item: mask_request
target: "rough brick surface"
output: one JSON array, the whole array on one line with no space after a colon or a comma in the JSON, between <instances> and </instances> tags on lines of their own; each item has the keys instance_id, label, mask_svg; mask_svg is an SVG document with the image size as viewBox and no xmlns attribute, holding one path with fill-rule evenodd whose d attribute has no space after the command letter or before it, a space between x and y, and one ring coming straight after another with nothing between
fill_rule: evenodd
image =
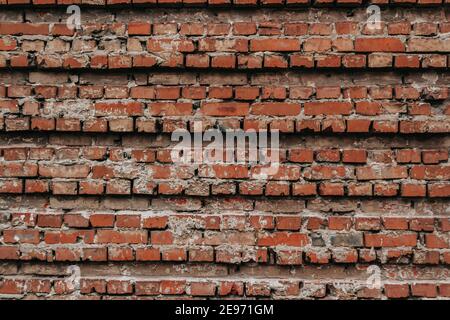
<instances>
[{"instance_id":1,"label":"rough brick surface","mask_svg":"<svg viewBox=\"0 0 450 320\"><path fill-rule=\"evenodd\" d=\"M343 1L264 0L82 1L0 0L0 298L75 298L85 299L193 297L348 299L450 298L450 163L449 33L448 0L438 1ZM171 133L181 128L193 134L213 128L280 132L279 160L279 171L260 180L261 164L175 163L171 157ZM65 26L67 5L80 4L82 27L71 31ZM383 7L380 29L368 29L366 7L373 2ZM369 279L374 265L381 273L381 286L373 288Z\"/></svg>"}]
</instances>

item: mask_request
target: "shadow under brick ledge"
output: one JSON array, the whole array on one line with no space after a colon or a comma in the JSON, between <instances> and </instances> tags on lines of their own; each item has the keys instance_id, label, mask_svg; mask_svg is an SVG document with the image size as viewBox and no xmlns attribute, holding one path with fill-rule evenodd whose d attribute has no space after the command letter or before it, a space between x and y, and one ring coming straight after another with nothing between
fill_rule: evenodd
<instances>
[{"instance_id":1,"label":"shadow under brick ledge","mask_svg":"<svg viewBox=\"0 0 450 320\"><path fill-rule=\"evenodd\" d=\"M405 7L396 1L374 1L381 5L381 20L377 29L368 24L366 8L372 1L208 1L187 9L188 0L171 7L159 4L138 6L137 1L83 1L81 8L81 28L72 31L66 24L66 6L26 0L0 0L0 299L226 299L450 299L450 143L449 62L450 44L447 2L418 1ZM244 142L245 150L241 155L230 142L215 152L244 161L176 162L174 132L182 132L191 139L213 131L222 135L232 132L268 134L274 143L267 147ZM277 156L277 171L266 174L264 163L251 161L250 153L262 150ZM204 138L195 148L204 149L208 143Z\"/></svg>"}]
</instances>

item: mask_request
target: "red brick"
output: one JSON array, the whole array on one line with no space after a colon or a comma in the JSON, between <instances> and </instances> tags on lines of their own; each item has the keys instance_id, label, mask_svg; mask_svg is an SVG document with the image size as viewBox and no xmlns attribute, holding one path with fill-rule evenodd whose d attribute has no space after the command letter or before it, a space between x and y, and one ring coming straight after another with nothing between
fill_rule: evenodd
<instances>
[{"instance_id":1,"label":"red brick","mask_svg":"<svg viewBox=\"0 0 450 320\"><path fill-rule=\"evenodd\" d=\"M401 52L405 51L405 46L401 40L396 38L357 38L355 41L355 50L358 52Z\"/></svg>"},{"instance_id":2,"label":"red brick","mask_svg":"<svg viewBox=\"0 0 450 320\"><path fill-rule=\"evenodd\" d=\"M190 290L192 295L195 296L214 296L215 294L216 289L216 285L213 283L198 282L194 282L190 284Z\"/></svg>"},{"instance_id":3,"label":"red brick","mask_svg":"<svg viewBox=\"0 0 450 320\"><path fill-rule=\"evenodd\" d=\"M365 246L370 247L399 247L403 246L408 247L415 247L417 243L417 235L415 234L387 235L389 234L365 234Z\"/></svg>"},{"instance_id":4,"label":"red brick","mask_svg":"<svg viewBox=\"0 0 450 320\"><path fill-rule=\"evenodd\" d=\"M348 102L307 102L304 106L304 111L306 115L349 115L352 109L352 104Z\"/></svg>"},{"instance_id":5,"label":"red brick","mask_svg":"<svg viewBox=\"0 0 450 320\"><path fill-rule=\"evenodd\" d=\"M434 284L412 284L411 287L412 296L421 297L433 298L437 296L437 286Z\"/></svg>"},{"instance_id":6,"label":"red brick","mask_svg":"<svg viewBox=\"0 0 450 320\"><path fill-rule=\"evenodd\" d=\"M385 295L389 298L405 298L409 297L409 286L406 284L385 284L384 289Z\"/></svg>"},{"instance_id":7,"label":"red brick","mask_svg":"<svg viewBox=\"0 0 450 320\"><path fill-rule=\"evenodd\" d=\"M298 51L300 48L300 41L296 39L279 39L279 38L275 40L271 39L256 39L250 41L250 50L253 51Z\"/></svg>"}]
</instances>

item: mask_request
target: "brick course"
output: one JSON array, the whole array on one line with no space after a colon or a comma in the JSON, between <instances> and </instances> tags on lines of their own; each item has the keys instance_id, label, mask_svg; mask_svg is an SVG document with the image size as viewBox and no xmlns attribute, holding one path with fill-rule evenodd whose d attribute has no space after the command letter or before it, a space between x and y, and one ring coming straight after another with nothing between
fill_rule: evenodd
<instances>
[{"instance_id":1,"label":"brick course","mask_svg":"<svg viewBox=\"0 0 450 320\"><path fill-rule=\"evenodd\" d=\"M84 299L194 297L341 299L449 298L450 230L450 173L449 156L450 108L448 68L450 54L448 1L307 1L205 0L141 1L0 0L0 249L0 298L80 298ZM213 128L280 132L279 158L280 170L262 181L260 164L179 164L171 160L171 133L181 128L195 134ZM366 25L366 5L374 3L383 7L381 29L373 30ZM67 29L65 8L71 4L81 5L82 23L80 30ZM368 287L368 267L378 265L383 276L381 288ZM82 268L79 286L68 281L75 266Z\"/></svg>"}]
</instances>

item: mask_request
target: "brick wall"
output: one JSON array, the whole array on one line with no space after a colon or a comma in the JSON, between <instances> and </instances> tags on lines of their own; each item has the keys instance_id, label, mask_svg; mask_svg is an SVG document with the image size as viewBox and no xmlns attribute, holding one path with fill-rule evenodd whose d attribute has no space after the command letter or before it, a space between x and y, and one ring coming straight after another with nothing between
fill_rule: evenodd
<instances>
[{"instance_id":1,"label":"brick wall","mask_svg":"<svg viewBox=\"0 0 450 320\"><path fill-rule=\"evenodd\" d=\"M0 0L0 298L80 298L84 299L185 297L294 298L450 298L450 201L449 135L450 129L449 77L450 29L448 0L373 1L381 6L381 22L378 30L368 27L366 9L372 2L357 0L233 0L107 0ZM261 164L181 164L171 161L171 133L178 129L197 131L209 129L280 130L279 170L264 180L258 179ZM81 5L81 29L73 30L66 27L68 4ZM369 279L379 271L382 285L373 287ZM194 127L194 121L202 121L202 128Z\"/></svg>"}]
</instances>

